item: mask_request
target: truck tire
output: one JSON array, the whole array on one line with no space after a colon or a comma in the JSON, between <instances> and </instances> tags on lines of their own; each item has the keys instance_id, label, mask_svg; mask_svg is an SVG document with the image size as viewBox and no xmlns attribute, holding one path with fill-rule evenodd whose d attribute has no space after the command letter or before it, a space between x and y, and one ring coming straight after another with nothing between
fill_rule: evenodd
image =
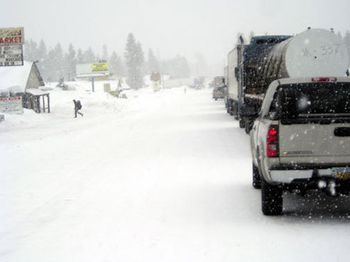
<instances>
[{"instance_id":1,"label":"truck tire","mask_svg":"<svg viewBox=\"0 0 350 262\"><path fill-rule=\"evenodd\" d=\"M237 119L237 112L238 114L237 102L233 102L232 105L232 113L235 117L236 121Z\"/></svg>"},{"instance_id":2,"label":"truck tire","mask_svg":"<svg viewBox=\"0 0 350 262\"><path fill-rule=\"evenodd\" d=\"M239 127L241 128L245 128L245 122L242 118L240 121L239 119Z\"/></svg>"},{"instance_id":3,"label":"truck tire","mask_svg":"<svg viewBox=\"0 0 350 262\"><path fill-rule=\"evenodd\" d=\"M227 102L227 103L226 107L227 111L228 114L232 114L230 113L231 111L231 103L229 99Z\"/></svg>"},{"instance_id":4,"label":"truck tire","mask_svg":"<svg viewBox=\"0 0 350 262\"><path fill-rule=\"evenodd\" d=\"M282 215L283 209L283 190L281 186L277 185L271 185L267 183L264 179L261 179L261 183L262 209L263 214L267 216L278 216Z\"/></svg>"},{"instance_id":5,"label":"truck tire","mask_svg":"<svg viewBox=\"0 0 350 262\"><path fill-rule=\"evenodd\" d=\"M252 167L252 184L253 188L257 189L261 189L261 180L260 173L258 167L257 168L253 162Z\"/></svg>"},{"instance_id":6,"label":"truck tire","mask_svg":"<svg viewBox=\"0 0 350 262\"><path fill-rule=\"evenodd\" d=\"M233 113L234 107L234 102L231 98L228 102L228 113L232 116L234 112Z\"/></svg>"},{"instance_id":7,"label":"truck tire","mask_svg":"<svg viewBox=\"0 0 350 262\"><path fill-rule=\"evenodd\" d=\"M232 116L233 116L233 112L232 103L229 108L229 115Z\"/></svg>"},{"instance_id":8,"label":"truck tire","mask_svg":"<svg viewBox=\"0 0 350 262\"><path fill-rule=\"evenodd\" d=\"M248 134L249 134L251 129L250 124L250 122L248 121L245 122L245 128L244 126L245 130L245 133Z\"/></svg>"}]
</instances>

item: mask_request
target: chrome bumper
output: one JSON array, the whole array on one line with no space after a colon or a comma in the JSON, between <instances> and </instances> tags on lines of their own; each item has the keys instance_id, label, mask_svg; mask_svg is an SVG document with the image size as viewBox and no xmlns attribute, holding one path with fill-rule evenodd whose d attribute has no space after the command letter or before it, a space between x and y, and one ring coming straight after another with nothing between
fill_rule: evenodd
<instances>
[{"instance_id":1,"label":"chrome bumper","mask_svg":"<svg viewBox=\"0 0 350 262\"><path fill-rule=\"evenodd\" d=\"M290 183L294 180L299 179L309 179L312 177L313 173L315 170L311 169L309 170L272 170L268 173L270 173L271 182L282 183ZM327 169L321 169L317 170L318 172L318 176L321 177L328 176L326 177L334 176L334 175L331 168Z\"/></svg>"}]
</instances>

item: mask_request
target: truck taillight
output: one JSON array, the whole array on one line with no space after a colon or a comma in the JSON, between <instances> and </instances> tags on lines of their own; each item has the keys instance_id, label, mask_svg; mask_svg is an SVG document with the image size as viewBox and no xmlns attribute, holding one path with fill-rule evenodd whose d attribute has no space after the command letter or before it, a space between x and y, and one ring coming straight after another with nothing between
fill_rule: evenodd
<instances>
[{"instance_id":1,"label":"truck taillight","mask_svg":"<svg viewBox=\"0 0 350 262\"><path fill-rule=\"evenodd\" d=\"M279 157L279 137L278 126L276 125L271 125L268 130L266 144L266 153L269 158Z\"/></svg>"}]
</instances>

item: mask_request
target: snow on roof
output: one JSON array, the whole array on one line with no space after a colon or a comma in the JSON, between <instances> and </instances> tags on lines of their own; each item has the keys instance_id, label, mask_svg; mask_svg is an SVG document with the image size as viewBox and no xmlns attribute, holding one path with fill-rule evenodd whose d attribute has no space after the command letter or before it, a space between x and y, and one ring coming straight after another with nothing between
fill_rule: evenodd
<instances>
[{"instance_id":1,"label":"snow on roof","mask_svg":"<svg viewBox=\"0 0 350 262\"><path fill-rule=\"evenodd\" d=\"M33 63L33 62L24 61L24 65L22 66L18 66L0 67L0 92L15 92L13 93L25 92L25 90L30 73Z\"/></svg>"},{"instance_id":2,"label":"snow on roof","mask_svg":"<svg viewBox=\"0 0 350 262\"><path fill-rule=\"evenodd\" d=\"M27 93L31 94L35 96L44 95L49 94L49 92L38 89L27 89L26 92Z\"/></svg>"}]
</instances>

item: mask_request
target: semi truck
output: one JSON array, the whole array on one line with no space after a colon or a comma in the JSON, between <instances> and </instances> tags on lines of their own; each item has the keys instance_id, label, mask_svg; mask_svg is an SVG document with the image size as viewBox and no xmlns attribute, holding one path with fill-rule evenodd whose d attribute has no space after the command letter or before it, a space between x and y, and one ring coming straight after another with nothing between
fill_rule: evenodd
<instances>
[{"instance_id":1,"label":"semi truck","mask_svg":"<svg viewBox=\"0 0 350 262\"><path fill-rule=\"evenodd\" d=\"M245 44L242 40L228 55L228 89L226 101L227 112L235 117L239 122L240 127L249 133L254 121L259 113L264 96L269 85L275 80L283 78L292 78L322 76L345 76L348 65L348 55L346 47L341 38L336 35L333 31L322 29L308 29L308 30L294 36L284 35L269 35L252 37L250 44Z\"/></svg>"},{"instance_id":2,"label":"semi truck","mask_svg":"<svg viewBox=\"0 0 350 262\"><path fill-rule=\"evenodd\" d=\"M215 76L211 84L213 88L213 92L212 95L214 100L221 99L225 97L226 89L225 81L225 77L223 76Z\"/></svg>"}]
</instances>

